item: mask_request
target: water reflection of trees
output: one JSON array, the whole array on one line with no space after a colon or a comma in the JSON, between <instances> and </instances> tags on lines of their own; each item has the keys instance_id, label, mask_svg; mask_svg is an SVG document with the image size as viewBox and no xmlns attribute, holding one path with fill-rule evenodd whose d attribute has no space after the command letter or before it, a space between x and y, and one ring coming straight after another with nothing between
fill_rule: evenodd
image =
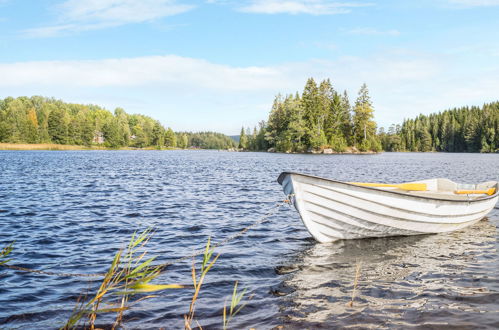
<instances>
[{"instance_id":1,"label":"water reflection of trees","mask_svg":"<svg viewBox=\"0 0 499 330\"><path fill-rule=\"evenodd\" d=\"M285 296L281 306L285 324L305 326L330 324L343 325L378 325L397 324L401 326L414 322L419 323L424 321L420 318L439 319L444 315L455 319L453 311L479 312L480 306L476 301L490 293L487 281L479 280L496 273L497 264L496 235L495 225L488 221L481 221L475 225L463 230L447 234L340 241L328 244L312 244L305 250L277 270L284 278L283 284L275 291L282 291ZM358 289L353 308L346 305L351 299L356 263L361 263L361 268ZM470 302L467 297L478 298ZM498 309L497 305L486 308Z\"/></svg>"}]
</instances>

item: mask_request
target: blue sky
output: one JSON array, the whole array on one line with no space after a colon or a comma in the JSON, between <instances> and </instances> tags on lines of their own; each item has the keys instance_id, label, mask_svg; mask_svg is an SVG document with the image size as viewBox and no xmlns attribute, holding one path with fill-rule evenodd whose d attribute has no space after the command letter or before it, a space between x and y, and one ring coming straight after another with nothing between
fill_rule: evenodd
<instances>
[{"instance_id":1,"label":"blue sky","mask_svg":"<svg viewBox=\"0 0 499 330\"><path fill-rule=\"evenodd\" d=\"M99 104L110 110L122 106L127 112L148 114L176 130L213 130L236 135L242 126L253 126L267 117L275 94L301 92L308 76L317 79L330 78L338 91L347 90L353 103L359 88L364 82L368 85L375 108L375 117L380 127L400 122L404 119L461 105L478 105L499 99L499 0L387 0L266 0L221 0L199 1L163 0L0 0L0 97L41 95L58 98L68 102Z\"/></svg>"}]
</instances>

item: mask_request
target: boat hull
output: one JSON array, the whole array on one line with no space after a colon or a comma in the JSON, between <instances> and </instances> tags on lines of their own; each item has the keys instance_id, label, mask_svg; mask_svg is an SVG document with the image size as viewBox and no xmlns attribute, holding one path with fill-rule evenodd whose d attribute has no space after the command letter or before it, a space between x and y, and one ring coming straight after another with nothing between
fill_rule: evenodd
<instances>
[{"instance_id":1,"label":"boat hull","mask_svg":"<svg viewBox=\"0 0 499 330\"><path fill-rule=\"evenodd\" d=\"M381 237L403 235L412 235L447 232L464 228L477 222L487 215L495 206L499 198L498 194L484 198L469 200L449 200L442 198L430 198L366 187L295 173L282 173L278 180L282 185L285 194L290 196L304 224L312 236L319 242L329 242L341 239L356 239L370 237Z\"/></svg>"}]
</instances>

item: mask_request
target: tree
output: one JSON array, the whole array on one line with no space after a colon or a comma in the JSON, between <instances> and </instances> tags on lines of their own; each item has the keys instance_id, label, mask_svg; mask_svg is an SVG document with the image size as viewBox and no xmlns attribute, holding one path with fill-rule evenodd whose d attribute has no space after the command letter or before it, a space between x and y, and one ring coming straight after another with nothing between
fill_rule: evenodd
<instances>
[{"instance_id":1,"label":"tree","mask_svg":"<svg viewBox=\"0 0 499 330\"><path fill-rule=\"evenodd\" d=\"M118 148L123 146L123 139L122 135L120 131L120 126L117 118L113 117L105 124L103 128L103 132L105 140L105 144L107 147L114 148Z\"/></svg>"},{"instance_id":2,"label":"tree","mask_svg":"<svg viewBox=\"0 0 499 330\"><path fill-rule=\"evenodd\" d=\"M35 108L30 108L32 109L29 109L27 114L26 129L26 134L25 132L27 142L30 143L37 143L38 141L38 122L36 113Z\"/></svg>"},{"instance_id":3,"label":"tree","mask_svg":"<svg viewBox=\"0 0 499 330\"><path fill-rule=\"evenodd\" d=\"M0 101L0 142L27 143L57 143L62 144L69 143L79 145L90 145L94 143L102 143L111 148L116 148L130 145L139 148L154 146L160 148L164 146L174 147L183 138L181 134L177 135L170 129L166 130L160 122L150 117L138 114L128 115L123 108L115 108L114 113L95 105L87 105L66 103L56 99L35 96L15 98L8 97ZM232 148L235 144L233 140L222 134L211 132L203 132L199 133L184 133L187 139L186 148L193 138L200 148L215 148L219 149ZM257 132L250 137L255 141L264 139L265 132ZM105 141L100 141L102 136Z\"/></svg>"},{"instance_id":4,"label":"tree","mask_svg":"<svg viewBox=\"0 0 499 330\"><path fill-rule=\"evenodd\" d=\"M183 134L182 137L182 146L184 149L188 147L189 143L188 145L188 136L185 134Z\"/></svg>"},{"instance_id":5,"label":"tree","mask_svg":"<svg viewBox=\"0 0 499 330\"><path fill-rule=\"evenodd\" d=\"M414 119L409 119L404 121L400 129L397 128L395 133L389 133L390 139L400 139L400 150L419 151L431 151L429 150L452 152L493 152L497 149L496 145L499 117L499 102L495 102L490 104L485 104L481 109L477 107L464 107L448 110L427 116L421 115Z\"/></svg>"},{"instance_id":6,"label":"tree","mask_svg":"<svg viewBox=\"0 0 499 330\"><path fill-rule=\"evenodd\" d=\"M68 139L68 127L69 119L65 109L56 107L50 113L48 119L48 132L52 142L59 144L63 144L67 143Z\"/></svg>"},{"instance_id":7,"label":"tree","mask_svg":"<svg viewBox=\"0 0 499 330\"><path fill-rule=\"evenodd\" d=\"M248 138L245 132L244 127L241 128L239 144L238 148L244 150L248 148Z\"/></svg>"},{"instance_id":8,"label":"tree","mask_svg":"<svg viewBox=\"0 0 499 330\"><path fill-rule=\"evenodd\" d=\"M164 137L165 131L162 125L157 121L154 124L152 132L152 144L157 147L160 148L164 145Z\"/></svg>"},{"instance_id":9,"label":"tree","mask_svg":"<svg viewBox=\"0 0 499 330\"><path fill-rule=\"evenodd\" d=\"M164 142L166 147L171 147L173 148L177 146L176 136L172 129L170 128L168 128L165 133L165 135Z\"/></svg>"},{"instance_id":10,"label":"tree","mask_svg":"<svg viewBox=\"0 0 499 330\"><path fill-rule=\"evenodd\" d=\"M341 129L344 137L348 145L354 145L353 137L352 116L351 112L352 112L350 103L348 95L346 89L341 97Z\"/></svg>"},{"instance_id":11,"label":"tree","mask_svg":"<svg viewBox=\"0 0 499 330\"><path fill-rule=\"evenodd\" d=\"M354 127L354 141L362 147L360 148L366 150L373 149L378 142L376 135L376 124L373 119L374 117L374 113L367 86L364 82L359 91L357 99L354 108L354 115L353 119Z\"/></svg>"},{"instance_id":12,"label":"tree","mask_svg":"<svg viewBox=\"0 0 499 330\"><path fill-rule=\"evenodd\" d=\"M304 88L302 95L302 102L304 110L304 120L306 129L305 137L305 141L307 145L313 148L317 148L326 142L325 137L322 131L325 119L325 115L321 110L321 98L319 95L319 90L315 81L313 78L309 78Z\"/></svg>"}]
</instances>

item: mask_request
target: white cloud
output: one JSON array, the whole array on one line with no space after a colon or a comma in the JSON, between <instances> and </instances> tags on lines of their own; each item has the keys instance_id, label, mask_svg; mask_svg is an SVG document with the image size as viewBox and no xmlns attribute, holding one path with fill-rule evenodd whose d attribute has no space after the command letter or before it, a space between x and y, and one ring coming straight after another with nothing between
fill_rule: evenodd
<instances>
[{"instance_id":1,"label":"white cloud","mask_svg":"<svg viewBox=\"0 0 499 330\"><path fill-rule=\"evenodd\" d=\"M56 11L59 15L59 21L57 24L30 29L23 31L26 36L31 37L49 37L67 33L71 33L99 29L133 23L138 23L151 21L168 16L175 15L186 12L194 8L193 6L189 5L178 4L176 0L143 0L139 1L133 0L68 0L57 6Z\"/></svg>"},{"instance_id":2,"label":"white cloud","mask_svg":"<svg viewBox=\"0 0 499 330\"><path fill-rule=\"evenodd\" d=\"M499 0L447 0L449 4L460 7L484 7L495 6L499 6Z\"/></svg>"},{"instance_id":3,"label":"white cloud","mask_svg":"<svg viewBox=\"0 0 499 330\"><path fill-rule=\"evenodd\" d=\"M174 0L140 0L142 1L130 0L68 0L61 5L61 9L67 19L73 21L99 21L123 23L124 24L148 21L167 16L175 15L190 10L193 6L179 4Z\"/></svg>"},{"instance_id":4,"label":"white cloud","mask_svg":"<svg viewBox=\"0 0 499 330\"><path fill-rule=\"evenodd\" d=\"M277 85L285 85L282 74L278 69L270 67L233 67L211 63L204 60L169 55L171 56L156 56L132 58L79 61L41 61L0 64L0 86L44 85L49 86L98 87L115 87L138 86L157 84L187 86L194 88L221 90L258 90Z\"/></svg>"},{"instance_id":5,"label":"white cloud","mask_svg":"<svg viewBox=\"0 0 499 330\"><path fill-rule=\"evenodd\" d=\"M349 13L352 8L368 6L372 5L368 3L352 2L340 2L324 0L252 0L250 4L242 7L239 10L243 12L251 13L274 14L302 14L321 15L342 14Z\"/></svg>"},{"instance_id":6,"label":"white cloud","mask_svg":"<svg viewBox=\"0 0 499 330\"><path fill-rule=\"evenodd\" d=\"M87 31L96 30L120 25L115 23L109 22L101 22L103 23L87 24L65 24L29 29L24 30L23 33L24 37L39 38L52 37L66 34L71 33Z\"/></svg>"},{"instance_id":7,"label":"white cloud","mask_svg":"<svg viewBox=\"0 0 499 330\"><path fill-rule=\"evenodd\" d=\"M334 43L328 42L315 42L311 44L318 48L324 49L332 51L337 51L338 49L338 45ZM306 43L302 43L302 46L306 47L307 45Z\"/></svg>"},{"instance_id":8,"label":"white cloud","mask_svg":"<svg viewBox=\"0 0 499 330\"><path fill-rule=\"evenodd\" d=\"M111 108L122 106L128 111L148 114L179 130L196 130L207 129L218 130L228 133L237 133L241 125L250 126L267 117L274 95L301 91L307 78L312 76L317 80L331 78L334 86L340 91L347 89L353 102L360 85L364 82L368 84L374 104L376 119L382 127L422 113L429 113L456 106L478 104L495 100L499 89L499 65L489 66L485 70L463 67L444 54L434 55L412 53L405 51L386 51L381 54L373 54L363 57L344 57L328 60L313 60L269 66L233 66L216 64L205 60L171 55L85 61L43 61L8 63L0 63L0 97L38 94L62 98L67 101L99 104Z\"/></svg>"},{"instance_id":9,"label":"white cloud","mask_svg":"<svg viewBox=\"0 0 499 330\"><path fill-rule=\"evenodd\" d=\"M378 35L398 36L400 35L400 31L394 29L388 30L380 30L372 28L365 27L363 28L357 28L345 31L349 34L358 35L373 35L371 36Z\"/></svg>"}]
</instances>

